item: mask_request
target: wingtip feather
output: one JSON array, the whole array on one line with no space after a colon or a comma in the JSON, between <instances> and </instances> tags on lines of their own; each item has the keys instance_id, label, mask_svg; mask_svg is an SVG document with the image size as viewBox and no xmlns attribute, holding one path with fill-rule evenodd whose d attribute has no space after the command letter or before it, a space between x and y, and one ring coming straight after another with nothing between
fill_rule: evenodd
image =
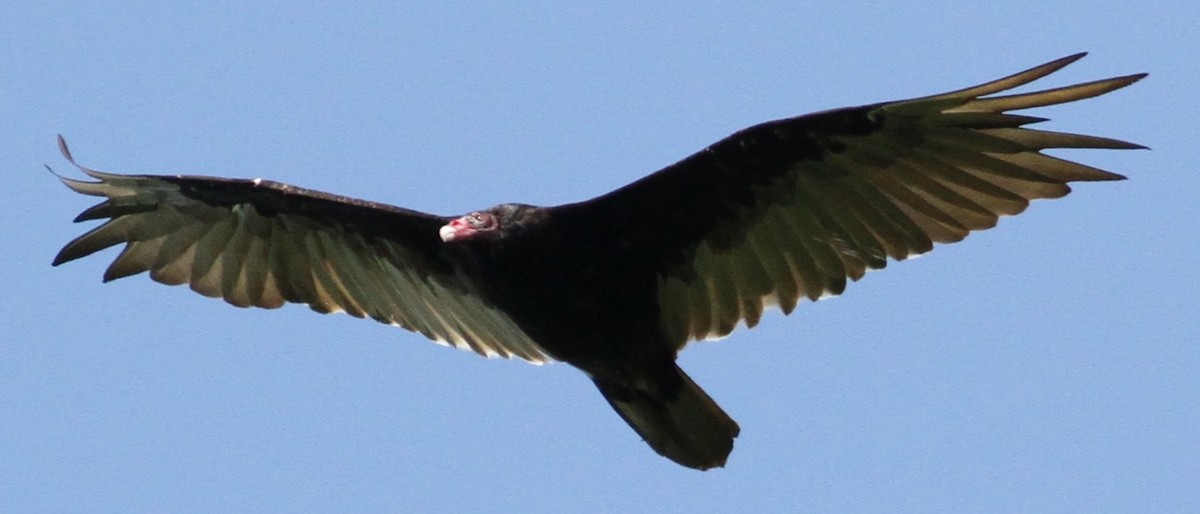
<instances>
[{"instance_id":1,"label":"wingtip feather","mask_svg":"<svg viewBox=\"0 0 1200 514\"><path fill-rule=\"evenodd\" d=\"M1077 61L1086 56L1088 52L1080 52L1075 54L1069 55L1002 78L984 83L979 85L919 99L924 101L940 99L969 99L1015 88L1037 80L1053 73Z\"/></svg>"},{"instance_id":2,"label":"wingtip feather","mask_svg":"<svg viewBox=\"0 0 1200 514\"><path fill-rule=\"evenodd\" d=\"M67 143L64 138L61 134L57 134L57 142L60 152L67 161L74 165L78 166L75 162L70 151Z\"/></svg>"}]
</instances>

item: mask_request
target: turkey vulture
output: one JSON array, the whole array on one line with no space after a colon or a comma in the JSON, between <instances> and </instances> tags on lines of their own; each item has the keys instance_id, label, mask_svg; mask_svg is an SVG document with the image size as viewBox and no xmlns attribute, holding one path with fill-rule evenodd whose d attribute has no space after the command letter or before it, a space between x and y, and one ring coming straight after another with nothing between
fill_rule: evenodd
<instances>
[{"instance_id":1,"label":"turkey vulture","mask_svg":"<svg viewBox=\"0 0 1200 514\"><path fill-rule=\"evenodd\" d=\"M1007 92L1058 70L1084 56L1079 53L979 86L931 96L832 110L751 126L640 180L590 200L551 207L509 203L459 216L439 216L268 181L173 175L128 175L100 172L77 165L60 136L63 156L95 182L59 177L71 190L104 199L74 219L105 222L67 244L52 262L58 265L118 244L126 245L102 277L107 281L149 271L151 279L169 285L188 284L195 292L241 307L277 308L286 303L306 304L318 313L343 312L416 331L435 341L488 356L517 357L531 362L564 361L586 373L612 407L656 452L684 466L700 469L724 466L739 426L675 364L676 355L689 341L724 336L741 323L753 328L767 306L790 313L801 300L837 295L866 272L994 226L1000 216L1021 213L1032 199L1064 197L1068 182L1118 180L1123 176L1040 153L1055 148L1136 149L1142 146L1113 139L1025 128L1041 118L1008 112L1090 98L1127 86L1145 73L1020 94Z\"/></svg>"}]
</instances>

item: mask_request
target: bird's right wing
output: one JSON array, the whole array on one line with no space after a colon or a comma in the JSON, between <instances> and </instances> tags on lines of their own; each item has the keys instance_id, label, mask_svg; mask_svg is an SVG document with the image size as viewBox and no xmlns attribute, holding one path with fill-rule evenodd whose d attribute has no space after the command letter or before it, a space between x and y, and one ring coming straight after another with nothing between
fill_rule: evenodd
<instances>
[{"instance_id":1,"label":"bird's right wing","mask_svg":"<svg viewBox=\"0 0 1200 514\"><path fill-rule=\"evenodd\" d=\"M680 347L689 340L724 336L741 323L754 327L766 306L778 306L787 314L802 300L843 293L848 281L860 279L867 271L932 249L935 243L951 243L996 224L1000 216L1020 214L1033 199L1061 197L1069 192L1068 182L1114 180L1122 176L1045 154L1042 150L1062 148L1133 149L1142 146L1108 138L1031 129L1025 126L1044 119L1009 112L1096 97L1128 85L1145 76L1138 74L1025 93L1008 92L1050 74L1083 56L1077 54L981 85L938 95L834 110L760 124L738 132L673 165L605 195L587 201L555 208L556 219L570 230L624 249L658 269L662 329Z\"/></svg>"},{"instance_id":2,"label":"bird's right wing","mask_svg":"<svg viewBox=\"0 0 1200 514\"><path fill-rule=\"evenodd\" d=\"M77 165L60 136L60 148L65 158L97 182L59 177L71 190L106 200L80 214L75 222L107 218L106 222L67 244L52 262L55 266L122 243L126 246L104 274L105 282L147 271L153 280L170 285L188 284L195 292L241 307L277 308L286 303L306 304L319 313L342 312L406 328L445 344L490 356L517 357L540 364L549 357L500 310L479 296L474 284L443 254L437 229L449 219L391 206L348 198L264 180L240 180L193 176L126 175L101 172Z\"/></svg>"}]
</instances>

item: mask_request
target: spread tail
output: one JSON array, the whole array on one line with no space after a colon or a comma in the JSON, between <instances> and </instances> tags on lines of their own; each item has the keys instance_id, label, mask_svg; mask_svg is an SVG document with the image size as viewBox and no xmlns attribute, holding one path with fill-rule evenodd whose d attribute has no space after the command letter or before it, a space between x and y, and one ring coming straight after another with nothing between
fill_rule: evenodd
<instances>
[{"instance_id":1,"label":"spread tail","mask_svg":"<svg viewBox=\"0 0 1200 514\"><path fill-rule=\"evenodd\" d=\"M684 466L702 470L723 466L733 447L733 441L740 431L739 426L699 387L673 362L669 369L650 377L649 382L635 385L622 384L600 378L592 379L609 403L632 428L658 453Z\"/></svg>"}]
</instances>

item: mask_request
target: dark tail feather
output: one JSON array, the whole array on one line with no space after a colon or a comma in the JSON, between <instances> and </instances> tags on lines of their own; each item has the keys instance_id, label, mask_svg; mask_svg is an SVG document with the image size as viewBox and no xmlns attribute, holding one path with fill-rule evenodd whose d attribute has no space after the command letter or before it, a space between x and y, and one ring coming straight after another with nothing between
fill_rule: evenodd
<instances>
[{"instance_id":1,"label":"dark tail feather","mask_svg":"<svg viewBox=\"0 0 1200 514\"><path fill-rule=\"evenodd\" d=\"M703 470L724 465L740 429L736 422L732 419L676 365L672 364L671 368L652 377L652 384L631 386L594 377L594 382L610 404L631 427L658 453L684 466Z\"/></svg>"}]
</instances>

